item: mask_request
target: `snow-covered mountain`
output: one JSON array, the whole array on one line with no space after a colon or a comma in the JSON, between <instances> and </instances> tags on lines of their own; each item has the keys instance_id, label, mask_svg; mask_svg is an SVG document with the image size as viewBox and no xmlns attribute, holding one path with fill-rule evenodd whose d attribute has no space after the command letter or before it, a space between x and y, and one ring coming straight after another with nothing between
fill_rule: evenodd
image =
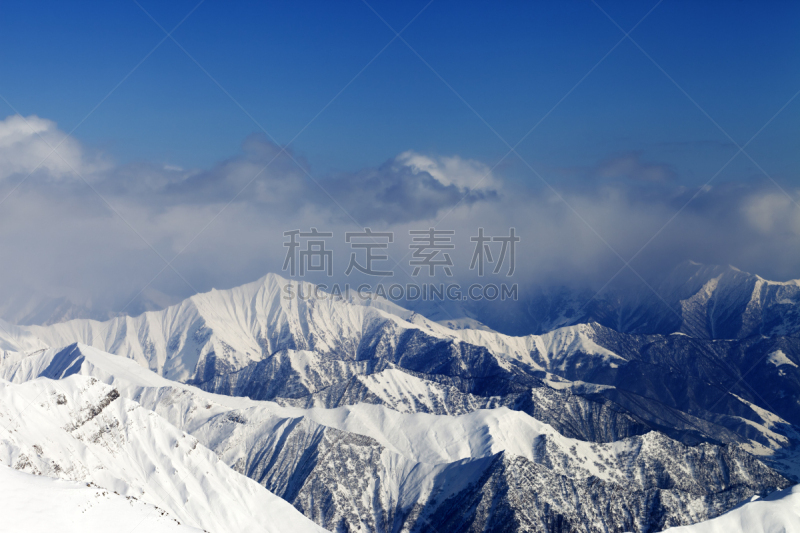
<instances>
[{"instance_id":1,"label":"snow-covered mountain","mask_svg":"<svg viewBox=\"0 0 800 533\"><path fill-rule=\"evenodd\" d=\"M732 266L708 265L686 261L675 267L669 275L653 284L654 291L644 285L617 287L613 284L599 293L587 288L555 286L523 288L518 301L411 301L403 303L409 309L451 329L497 330L512 335L542 334L562 327L595 322L617 331L640 334L668 334L678 332L701 338L728 339L760 335L796 336L800 331L800 280L776 282L740 270ZM91 319L103 321L113 316L136 316L146 312L164 309L175 302L174 298L151 289L122 300L123 304L107 306L75 303L64 297L49 297L29 288L18 288L0 295L0 319L15 325L49 325L76 319ZM249 285L221 293L236 292Z\"/></svg>"},{"instance_id":2,"label":"snow-covered mountain","mask_svg":"<svg viewBox=\"0 0 800 533\"><path fill-rule=\"evenodd\" d=\"M102 322L84 319L43 326L0 325L0 377L23 386L49 378L59 384L83 376L98 380L179 432L185 432L221 460L222 466L251 478L321 526L332 530L409 531L486 529L574 531L652 531L711 518L756 495L786 486L800 475L797 447L800 443L800 339L773 328L769 334L714 339L695 329L664 334L627 333L595 322L568 325L539 335L511 336L463 321L449 327L386 301L315 294L314 287L268 274L259 281L229 290L200 294L162 310ZM721 314L722 288L740 286L723 271L703 312L728 324L737 313ZM677 299L704 289L712 272L702 271L689 292L676 291Z\"/></svg>"},{"instance_id":3,"label":"snow-covered mountain","mask_svg":"<svg viewBox=\"0 0 800 533\"><path fill-rule=\"evenodd\" d=\"M673 528L666 530L670 533L800 533L800 484L791 488L776 492L764 498L753 497L752 500L714 519L693 525Z\"/></svg>"},{"instance_id":4,"label":"snow-covered mountain","mask_svg":"<svg viewBox=\"0 0 800 533\"><path fill-rule=\"evenodd\" d=\"M58 381L41 378L19 384L0 380L0 462L17 470L34 474L91 484L163 508L182 523L213 532L238 531L322 531L284 501L229 468L195 439L136 402L120 396L116 389L90 377L74 375Z\"/></svg>"},{"instance_id":5,"label":"snow-covered mountain","mask_svg":"<svg viewBox=\"0 0 800 533\"><path fill-rule=\"evenodd\" d=\"M0 499L3 503L3 514L0 520L0 531L34 533L103 533L108 532L111 524L129 524L130 528L151 533L201 533L201 530L182 524L164 510L131 497L126 497L95 485L62 480L30 474L0 465Z\"/></svg>"},{"instance_id":6,"label":"snow-covered mountain","mask_svg":"<svg viewBox=\"0 0 800 533\"><path fill-rule=\"evenodd\" d=\"M398 407L376 384L391 378L387 371L395 368L419 379L415 385L407 377L393 383L411 404L406 408L443 415L464 408L504 406L525 412L552 425L564 435L601 442L658 430L684 442L742 443L764 452L793 445L791 425L800 423L800 369L800 339L789 337L751 337L726 341L693 338L686 335L630 335L596 324L579 324L540 335L513 337L486 330L453 330L385 301L325 297L287 298L289 288L298 295L297 284L270 274L259 281L229 290L196 295L176 306L134 317L119 317L107 322L76 320L44 327L11 328L10 349L31 349L81 342L107 352L123 355L168 378L190 383L212 392L281 402L287 405L332 407L365 401ZM314 295L307 284L302 292Z\"/></svg>"},{"instance_id":7,"label":"snow-covered mountain","mask_svg":"<svg viewBox=\"0 0 800 533\"><path fill-rule=\"evenodd\" d=\"M665 278L651 288L642 285L638 289L609 287L598 294L593 290L552 287L537 290L519 302L506 305L504 309L492 304L470 303L467 309L452 308L447 311L454 318L465 316L514 334L543 333L574 324L595 322L617 331L640 334L667 334L679 332L698 338L723 339L740 339L753 336L796 336L800 334L800 279L783 282L770 281L730 266L708 265L687 261L679 265ZM511 324L505 325L503 315L510 305L516 311Z\"/></svg>"},{"instance_id":8,"label":"snow-covered mountain","mask_svg":"<svg viewBox=\"0 0 800 533\"><path fill-rule=\"evenodd\" d=\"M43 376L59 379L58 384L86 376L111 384L121 397L147 408L210 447L225 462L280 495L322 525L331 529L364 527L376 531L487 528L491 530L514 523L521 530L554 520L577 531L602 531L619 525L639 531L698 521L716 515L748 497L787 485L787 481L739 447L707 445L689 447L654 432L604 445L568 438L528 415L505 408L479 410L459 416L401 413L383 406L362 404L336 409L300 409L267 402L216 395L162 378L128 360L77 344L62 350L54 349L27 354L6 354L0 366L3 377L17 382L40 383Z\"/></svg>"}]
</instances>

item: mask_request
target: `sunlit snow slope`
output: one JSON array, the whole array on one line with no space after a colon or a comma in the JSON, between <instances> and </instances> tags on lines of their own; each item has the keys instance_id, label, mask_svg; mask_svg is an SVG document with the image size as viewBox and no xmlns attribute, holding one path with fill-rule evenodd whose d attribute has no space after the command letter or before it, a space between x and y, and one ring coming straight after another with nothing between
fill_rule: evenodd
<instances>
[{"instance_id":1,"label":"sunlit snow slope","mask_svg":"<svg viewBox=\"0 0 800 533\"><path fill-rule=\"evenodd\" d=\"M752 497L790 485L786 477L800 473L793 455L800 440L800 337L755 335L722 339L688 330L650 336L626 333L595 323L580 323L538 335L514 337L486 329L452 329L382 300L315 297L313 286L269 275L258 281L233 289L199 294L164 310L106 321L75 320L44 327L11 327L1 338L3 376L16 383L46 377L67 382L77 374L98 379L207 448L224 463L284 499L317 524L330 529L413 530L497 529L503 523L515 530L545 524L555 530L596 531L615 530L652 531L713 517ZM721 292L691 316L722 309ZM750 286L733 283L740 276L733 274L724 294L733 297ZM700 290L709 282L693 276L686 282ZM307 298L289 298L302 288Z\"/></svg>"},{"instance_id":2,"label":"sunlit snow slope","mask_svg":"<svg viewBox=\"0 0 800 533\"><path fill-rule=\"evenodd\" d=\"M21 472L0 464L0 501L2 505L2 516L0 520L0 533L106 533L112 529L126 533L201 533L201 530L184 525L162 509L99 487L77 482L62 480Z\"/></svg>"},{"instance_id":3,"label":"sunlit snow slope","mask_svg":"<svg viewBox=\"0 0 800 533\"><path fill-rule=\"evenodd\" d=\"M50 350L27 354L5 354L0 369L4 378L24 385L41 384L43 375L57 380L50 385L95 378L113 386L121 396L147 408L208 446L225 462L285 498L318 523L331 529L364 526L369 530L390 531L406 528L416 531L459 529L478 522L491 529L502 514L524 529L548 520L548 509L555 508L580 531L601 531L615 524L618 516L627 516L626 523L635 530L693 522L717 515L742 499L776 486L786 486L786 481L739 448L708 445L689 447L654 432L642 436L602 445L565 437L527 414L505 408L478 410L457 416L399 412L383 406L362 404L331 409L286 407L270 402L216 395L160 377L128 360L80 344L61 350ZM461 508L456 503L467 500L478 506ZM506 487L498 493L486 483ZM493 512L481 510L488 504Z\"/></svg>"},{"instance_id":4,"label":"sunlit snow slope","mask_svg":"<svg viewBox=\"0 0 800 533\"><path fill-rule=\"evenodd\" d=\"M774 493L762 499L755 499L717 518L694 525L669 529L668 533L800 533L800 484L791 488Z\"/></svg>"},{"instance_id":5,"label":"sunlit snow slope","mask_svg":"<svg viewBox=\"0 0 800 533\"><path fill-rule=\"evenodd\" d=\"M0 381L0 462L24 472L92 484L161 507L183 523L216 533L239 531L321 531L288 504L251 480L233 471L195 439L136 402L120 396L116 389L90 377L74 375L58 381L42 378L19 384Z\"/></svg>"}]
</instances>

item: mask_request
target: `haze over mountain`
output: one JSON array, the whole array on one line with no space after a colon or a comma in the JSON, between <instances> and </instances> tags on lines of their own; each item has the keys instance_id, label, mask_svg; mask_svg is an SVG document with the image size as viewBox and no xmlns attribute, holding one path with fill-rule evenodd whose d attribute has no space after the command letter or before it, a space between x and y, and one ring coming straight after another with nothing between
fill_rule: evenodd
<instances>
[{"instance_id":1,"label":"haze over mountain","mask_svg":"<svg viewBox=\"0 0 800 533\"><path fill-rule=\"evenodd\" d=\"M667 334L681 332L697 338L730 339L761 335L796 336L800 330L800 280L773 282L730 266L708 265L687 261L675 267L669 275L651 288L641 285L630 287L609 286L599 292L585 288L551 287L521 287L519 301L402 301L398 303L452 329L491 329L511 335L541 334L561 327L595 322L620 332L642 334ZM105 319L120 314L120 311L96 309L73 303L67 298L49 298L26 289L5 297L0 308L0 318L15 325L48 325L78 318ZM150 289L127 305L122 315L133 316L166 308L171 298Z\"/></svg>"},{"instance_id":2,"label":"haze over mountain","mask_svg":"<svg viewBox=\"0 0 800 533\"><path fill-rule=\"evenodd\" d=\"M678 332L701 338L724 339L743 338L755 335L797 335L800 330L800 318L797 311L800 300L800 280L776 282L740 270L732 266L706 265L687 260L677 266L666 276L648 287L640 281L624 287L613 283L601 290L577 287L557 286L521 288L519 301L491 302L419 302L416 307L429 318L442 322L472 319L498 331L513 335L541 334L563 326L595 322L620 332L643 334L668 334Z\"/></svg>"}]
</instances>

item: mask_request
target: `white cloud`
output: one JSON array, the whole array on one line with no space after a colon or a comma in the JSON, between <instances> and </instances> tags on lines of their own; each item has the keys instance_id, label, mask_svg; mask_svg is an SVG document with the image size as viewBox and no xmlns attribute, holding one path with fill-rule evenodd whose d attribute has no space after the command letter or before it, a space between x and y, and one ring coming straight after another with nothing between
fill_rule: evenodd
<instances>
[{"instance_id":1,"label":"white cloud","mask_svg":"<svg viewBox=\"0 0 800 533\"><path fill-rule=\"evenodd\" d=\"M746 218L752 226L764 234L768 234L777 231L783 232L787 231L800 236L800 208L784 193L767 193L754 195L744 202L742 209Z\"/></svg>"},{"instance_id":2,"label":"white cloud","mask_svg":"<svg viewBox=\"0 0 800 533\"><path fill-rule=\"evenodd\" d=\"M422 155L408 150L378 167L344 175L318 176L318 186L277 146L254 137L245 141L242 152L208 169L177 169L149 163L111 167L72 138L66 138L53 122L36 117L10 117L0 123L0 178L33 170L51 150L31 128L61 150L72 166L82 171L114 209L113 211L74 175L69 165L51 156L37 174L0 206L0 248L9 260L0 262L0 287L23 284L54 294L83 294L94 301L107 300L125 303L165 266L159 254L169 260L186 247L173 266L197 288L227 287L253 280L269 271L280 272L285 253L283 231L313 227L334 232L338 274L343 273L351 251L344 241L344 233L365 225L376 231L395 231L396 239L389 253L399 260L408 250L408 230L432 227L457 230L458 249L452 252L460 273L467 270L474 246L468 239L482 226L489 235L506 235L513 225L521 238L515 279L569 283L597 282L600 286L621 267L621 260L605 243L627 259L645 247L632 266L646 276L684 260L729 264L773 278L800 277L800 211L786 196L757 184L721 184L694 199L673 221L673 216L698 190L668 180L658 182L646 167L641 181L586 179L557 184L561 198L534 184L492 176L486 164L457 156ZM157 279L153 288L171 296L186 296L190 289L169 267ZM16 179L0 179L0 199L15 187ZM629 161L616 167L621 171L643 170ZM120 220L118 212L136 231ZM152 251L142 237L159 251Z\"/></svg>"},{"instance_id":3,"label":"white cloud","mask_svg":"<svg viewBox=\"0 0 800 533\"><path fill-rule=\"evenodd\" d=\"M58 129L56 123L33 115L26 117L13 114L0 122L0 180L16 174L25 176L31 173L39 172L51 179L77 178L77 172L86 177L109 166L97 158L88 158L79 142Z\"/></svg>"},{"instance_id":4,"label":"white cloud","mask_svg":"<svg viewBox=\"0 0 800 533\"><path fill-rule=\"evenodd\" d=\"M499 187L499 183L492 174L490 167L476 160L464 159L458 156L427 156L411 151L406 151L397 156L395 160L398 164L409 167L415 173L426 172L445 186L450 185L455 185L462 188L473 189L492 189L496 191Z\"/></svg>"}]
</instances>

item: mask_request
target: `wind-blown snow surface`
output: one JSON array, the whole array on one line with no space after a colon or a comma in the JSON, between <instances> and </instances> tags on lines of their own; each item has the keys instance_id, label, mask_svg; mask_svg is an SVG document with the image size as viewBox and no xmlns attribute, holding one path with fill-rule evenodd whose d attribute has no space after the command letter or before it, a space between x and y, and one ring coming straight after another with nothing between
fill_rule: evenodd
<instances>
[{"instance_id":1,"label":"wind-blown snow surface","mask_svg":"<svg viewBox=\"0 0 800 533\"><path fill-rule=\"evenodd\" d=\"M126 532L138 531L144 533L201 533L201 530L184 525L160 508L89 484L62 480L25 473L0 464L0 501L2 505L2 517L0 521L0 532L17 533L106 533L111 529ZM114 524L125 526L114 528Z\"/></svg>"},{"instance_id":2,"label":"wind-blown snow surface","mask_svg":"<svg viewBox=\"0 0 800 533\"><path fill-rule=\"evenodd\" d=\"M553 508L562 526L581 531L600 531L620 525L641 531L700 520L719 513L752 494L787 483L742 450L705 445L690 448L656 433L603 445L563 437L550 426L521 413L504 408L476 411L457 417L416 413L405 414L380 406L363 404L334 409L300 409L246 399L221 396L169 381L130 361L80 345L32 354L5 354L0 369L4 378L17 382L40 383L43 375L66 382L89 375L111 384L120 395L148 408L209 446L226 462L286 498L320 524L330 528L363 526L376 531L454 529L480 525L491 530L513 524L518 528L537 527L554 519Z\"/></svg>"},{"instance_id":3,"label":"wind-blown snow surface","mask_svg":"<svg viewBox=\"0 0 800 533\"><path fill-rule=\"evenodd\" d=\"M153 412L143 408L136 402L120 396L117 390L91 377L74 375L58 381L42 378L19 384L0 381L0 462L24 472L76 481L93 483L100 487L159 506L183 522L216 533L235 531L321 531L285 502L251 480L231 470L212 452Z\"/></svg>"},{"instance_id":4,"label":"wind-blown snow surface","mask_svg":"<svg viewBox=\"0 0 800 533\"><path fill-rule=\"evenodd\" d=\"M751 501L714 519L694 525L669 529L668 533L800 533L800 484L791 488L774 493L765 498Z\"/></svg>"}]
</instances>

